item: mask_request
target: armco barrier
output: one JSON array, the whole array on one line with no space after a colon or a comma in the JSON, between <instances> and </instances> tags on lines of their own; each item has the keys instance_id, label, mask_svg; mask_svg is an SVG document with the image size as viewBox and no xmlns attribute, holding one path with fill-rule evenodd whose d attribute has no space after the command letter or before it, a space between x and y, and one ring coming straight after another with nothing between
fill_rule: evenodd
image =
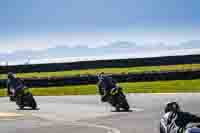
<instances>
[{"instance_id":1,"label":"armco barrier","mask_svg":"<svg viewBox=\"0 0 200 133\"><path fill-rule=\"evenodd\" d=\"M183 56L178 56L158 57L145 58L127 59L122 59L108 60L88 61L77 62L69 63L60 63L40 64L25 65L9 66L0 66L0 74L10 72L18 73L39 72L51 72L69 70L75 70L86 69L101 68L120 67L124 67L143 66L151 66L166 65L185 64L200 63L200 55L187 55Z\"/></svg>"},{"instance_id":2,"label":"armco barrier","mask_svg":"<svg viewBox=\"0 0 200 133\"><path fill-rule=\"evenodd\" d=\"M200 71L172 71L170 72L159 72L141 73L137 73L121 74L117 74L111 75L113 78L119 82L134 82L149 81L168 80L183 80L200 79ZM92 84L96 84L98 80L97 77L98 76L90 75L81 76L68 77L50 78L32 79L23 79L25 83L28 87L40 87L55 86L74 85ZM6 87L6 80L0 80L0 88Z\"/></svg>"}]
</instances>

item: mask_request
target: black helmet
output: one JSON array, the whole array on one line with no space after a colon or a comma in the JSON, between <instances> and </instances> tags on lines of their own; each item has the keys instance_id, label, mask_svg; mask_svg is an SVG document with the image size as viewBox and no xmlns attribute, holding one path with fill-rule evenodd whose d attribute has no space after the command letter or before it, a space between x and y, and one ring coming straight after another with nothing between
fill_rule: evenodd
<instances>
[{"instance_id":1,"label":"black helmet","mask_svg":"<svg viewBox=\"0 0 200 133\"><path fill-rule=\"evenodd\" d=\"M102 72L98 75L98 79L101 80L102 80L105 75L104 74L106 73Z\"/></svg>"},{"instance_id":2,"label":"black helmet","mask_svg":"<svg viewBox=\"0 0 200 133\"><path fill-rule=\"evenodd\" d=\"M10 72L9 71L8 76L9 80L11 78L15 78L16 77L14 73Z\"/></svg>"},{"instance_id":3,"label":"black helmet","mask_svg":"<svg viewBox=\"0 0 200 133\"><path fill-rule=\"evenodd\" d=\"M180 111L180 107L178 103L176 102L168 102L165 107L164 111L165 113L173 111L171 112L179 112Z\"/></svg>"}]
</instances>

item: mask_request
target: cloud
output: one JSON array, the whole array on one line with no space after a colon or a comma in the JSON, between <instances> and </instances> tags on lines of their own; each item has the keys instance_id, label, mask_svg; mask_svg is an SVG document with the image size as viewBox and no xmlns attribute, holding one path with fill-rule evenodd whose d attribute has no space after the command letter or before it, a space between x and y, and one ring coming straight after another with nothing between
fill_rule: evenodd
<instances>
[{"instance_id":1,"label":"cloud","mask_svg":"<svg viewBox=\"0 0 200 133\"><path fill-rule=\"evenodd\" d=\"M33 39L28 40L30 39L28 39L24 40L26 39L23 39L19 40L10 40L1 42L0 45L1 46L0 53L12 53L16 51L23 51L30 50L37 51L47 49L49 47L51 47L51 43L47 40Z\"/></svg>"},{"instance_id":2,"label":"cloud","mask_svg":"<svg viewBox=\"0 0 200 133\"><path fill-rule=\"evenodd\" d=\"M117 41L113 42L107 45L108 46L102 46L105 48L115 48L113 49L117 48L115 49L119 48L123 49L124 48L136 48L137 46L137 44L133 42L127 41Z\"/></svg>"},{"instance_id":3,"label":"cloud","mask_svg":"<svg viewBox=\"0 0 200 133\"><path fill-rule=\"evenodd\" d=\"M200 40L190 40L192 41L188 41L180 44L179 47L182 48L188 49L193 48L200 48Z\"/></svg>"},{"instance_id":4,"label":"cloud","mask_svg":"<svg viewBox=\"0 0 200 133\"><path fill-rule=\"evenodd\" d=\"M6 61L11 62L18 61L25 62L29 60L48 59L63 58L77 57L75 58L88 56L90 57L107 55L107 56L115 54L119 54L120 55L133 53L142 55L142 54L146 53L145 55L151 52L156 53L154 52L161 51L165 51L172 50L174 51L170 53L176 53L176 51L180 50L184 51L184 49L200 49L200 40L190 40L192 41L187 41L178 45L168 45L161 42L159 43L147 44L143 45L139 45L134 42L126 41L115 41L108 44L104 46L100 46L95 48L91 48L86 45L77 45L73 47L71 47L67 45L59 45L55 47L46 48L38 50L39 49L34 49L26 50L26 49L13 52L9 53L1 53L0 56L0 60L5 63ZM192 51L189 52L192 53Z\"/></svg>"}]
</instances>

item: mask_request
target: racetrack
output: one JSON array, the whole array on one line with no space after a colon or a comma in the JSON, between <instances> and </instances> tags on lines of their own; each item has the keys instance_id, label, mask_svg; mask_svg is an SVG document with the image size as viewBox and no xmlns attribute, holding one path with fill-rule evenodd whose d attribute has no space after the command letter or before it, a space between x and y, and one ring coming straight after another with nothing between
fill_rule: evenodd
<instances>
[{"instance_id":1,"label":"racetrack","mask_svg":"<svg viewBox=\"0 0 200 133\"><path fill-rule=\"evenodd\" d=\"M77 96L47 97L35 97L39 105L40 110L16 110L16 106L15 103L10 103L7 98L0 98L0 129L2 133L23 133L27 132L32 133L56 133L113 133L157 133L159 132L158 127L159 121L162 111L164 107L164 103L174 100L179 102L185 111L190 111L194 113L200 112L199 100L200 94L194 93L195 94L189 93L185 94L128 94L127 98L133 111L131 112L111 112L111 108L109 105L100 103L99 96Z\"/></svg>"}]
</instances>

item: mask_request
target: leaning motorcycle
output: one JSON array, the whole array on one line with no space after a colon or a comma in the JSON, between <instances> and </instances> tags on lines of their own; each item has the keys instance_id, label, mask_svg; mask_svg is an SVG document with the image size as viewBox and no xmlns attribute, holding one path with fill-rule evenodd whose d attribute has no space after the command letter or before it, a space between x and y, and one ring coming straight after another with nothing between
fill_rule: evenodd
<instances>
[{"instance_id":1,"label":"leaning motorcycle","mask_svg":"<svg viewBox=\"0 0 200 133\"><path fill-rule=\"evenodd\" d=\"M125 111L129 111L130 106L129 105L127 101L126 97L122 91L122 88L118 87L113 88L110 92L110 97L108 98L108 102L114 107L116 108L116 111L120 111L122 109Z\"/></svg>"},{"instance_id":2,"label":"leaning motorcycle","mask_svg":"<svg viewBox=\"0 0 200 133\"><path fill-rule=\"evenodd\" d=\"M192 124L188 124L185 128L183 132L184 133L200 133L200 123L190 123ZM160 133L171 133L170 129L168 129L169 127L167 125L167 119L163 118L162 118L160 122Z\"/></svg>"},{"instance_id":3,"label":"leaning motorcycle","mask_svg":"<svg viewBox=\"0 0 200 133\"><path fill-rule=\"evenodd\" d=\"M24 109L24 107L31 107L33 109L37 109L37 104L32 94L26 86L25 88L20 91L15 97L15 101L18 106L20 109Z\"/></svg>"},{"instance_id":4,"label":"leaning motorcycle","mask_svg":"<svg viewBox=\"0 0 200 133\"><path fill-rule=\"evenodd\" d=\"M200 123L191 123L193 124L189 124L187 125L185 133L200 133Z\"/></svg>"}]
</instances>

